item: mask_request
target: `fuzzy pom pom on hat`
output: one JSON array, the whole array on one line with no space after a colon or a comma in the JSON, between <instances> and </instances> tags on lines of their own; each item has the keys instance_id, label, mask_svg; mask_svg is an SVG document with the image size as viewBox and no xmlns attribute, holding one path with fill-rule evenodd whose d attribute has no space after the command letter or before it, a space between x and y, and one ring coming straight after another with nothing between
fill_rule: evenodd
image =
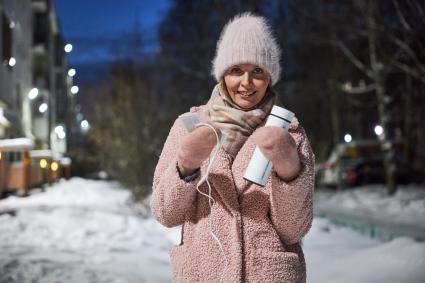
<instances>
[{"instance_id":1,"label":"fuzzy pom pom on hat","mask_svg":"<svg viewBox=\"0 0 425 283\"><path fill-rule=\"evenodd\" d=\"M250 13L245 13L237 16L224 27L217 45L216 51L216 55L213 61L213 68L212 72L216 80L220 81L228 68L234 65L248 63L257 65L265 69L271 76L271 84L273 85L280 79L280 60L281 52L272 33L270 26L266 23L266 19L262 17L253 15Z\"/></svg>"}]
</instances>

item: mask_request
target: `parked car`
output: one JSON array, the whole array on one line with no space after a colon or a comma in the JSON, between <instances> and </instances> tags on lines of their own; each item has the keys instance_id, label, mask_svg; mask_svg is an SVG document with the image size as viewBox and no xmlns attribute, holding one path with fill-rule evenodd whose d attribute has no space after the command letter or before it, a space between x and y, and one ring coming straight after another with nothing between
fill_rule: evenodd
<instances>
[{"instance_id":1,"label":"parked car","mask_svg":"<svg viewBox=\"0 0 425 283\"><path fill-rule=\"evenodd\" d=\"M342 143L337 145L331 153L327 161L317 165L316 172L316 183L320 186L338 186L338 183L343 186L351 186L362 185L372 183L385 183L385 174L383 156L379 141L375 140L364 140L362 141L355 141L348 143ZM396 181L405 183L409 181L409 173L406 164L406 157L405 148L402 143L395 144L396 177Z\"/></svg>"}]
</instances>

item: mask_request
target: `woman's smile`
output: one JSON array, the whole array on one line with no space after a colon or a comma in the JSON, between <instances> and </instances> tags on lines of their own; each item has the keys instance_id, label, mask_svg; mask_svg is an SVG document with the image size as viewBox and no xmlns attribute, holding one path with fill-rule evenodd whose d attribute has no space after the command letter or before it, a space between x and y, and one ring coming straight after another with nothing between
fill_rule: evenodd
<instances>
[{"instance_id":1,"label":"woman's smile","mask_svg":"<svg viewBox=\"0 0 425 283\"><path fill-rule=\"evenodd\" d=\"M247 98L252 96L256 94L256 91L250 92L238 91L237 94L244 98Z\"/></svg>"},{"instance_id":2,"label":"woman's smile","mask_svg":"<svg viewBox=\"0 0 425 283\"><path fill-rule=\"evenodd\" d=\"M252 110L264 98L270 81L270 75L265 70L258 66L253 64L241 64L232 66L228 69L224 77L225 84L230 98L237 105L244 110Z\"/></svg>"}]
</instances>

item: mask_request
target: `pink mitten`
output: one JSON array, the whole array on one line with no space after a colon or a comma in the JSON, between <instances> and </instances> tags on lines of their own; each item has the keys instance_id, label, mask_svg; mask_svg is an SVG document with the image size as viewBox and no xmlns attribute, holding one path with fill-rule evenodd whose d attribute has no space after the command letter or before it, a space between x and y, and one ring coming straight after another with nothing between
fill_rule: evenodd
<instances>
[{"instance_id":1,"label":"pink mitten","mask_svg":"<svg viewBox=\"0 0 425 283\"><path fill-rule=\"evenodd\" d=\"M285 181L289 181L295 178L299 174L301 167L300 161L295 141L289 133L285 129L274 126L261 127L256 131L253 134L254 143L258 145L261 151L273 164L274 169L281 179Z\"/></svg>"},{"instance_id":2,"label":"pink mitten","mask_svg":"<svg viewBox=\"0 0 425 283\"><path fill-rule=\"evenodd\" d=\"M177 153L177 162L182 175L189 175L199 168L204 160L207 159L217 142L216 136L212 129L206 126L201 126L190 133L184 137L181 143Z\"/></svg>"}]
</instances>

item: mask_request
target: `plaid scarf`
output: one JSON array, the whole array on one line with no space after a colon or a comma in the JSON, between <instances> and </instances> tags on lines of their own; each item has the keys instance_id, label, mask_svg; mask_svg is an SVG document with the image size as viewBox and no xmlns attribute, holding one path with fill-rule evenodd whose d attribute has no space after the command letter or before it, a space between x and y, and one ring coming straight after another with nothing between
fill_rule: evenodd
<instances>
[{"instance_id":1,"label":"plaid scarf","mask_svg":"<svg viewBox=\"0 0 425 283\"><path fill-rule=\"evenodd\" d=\"M268 115L276 100L276 95L273 91L268 90L265 96L259 104L254 109L246 111L243 110L231 100L223 80L213 88L213 91L211 97L207 103L205 111L200 113L200 120L205 123L209 123L219 129L225 138L222 138L222 148L234 158L247 139L259 125L263 122L264 118Z\"/></svg>"}]
</instances>

